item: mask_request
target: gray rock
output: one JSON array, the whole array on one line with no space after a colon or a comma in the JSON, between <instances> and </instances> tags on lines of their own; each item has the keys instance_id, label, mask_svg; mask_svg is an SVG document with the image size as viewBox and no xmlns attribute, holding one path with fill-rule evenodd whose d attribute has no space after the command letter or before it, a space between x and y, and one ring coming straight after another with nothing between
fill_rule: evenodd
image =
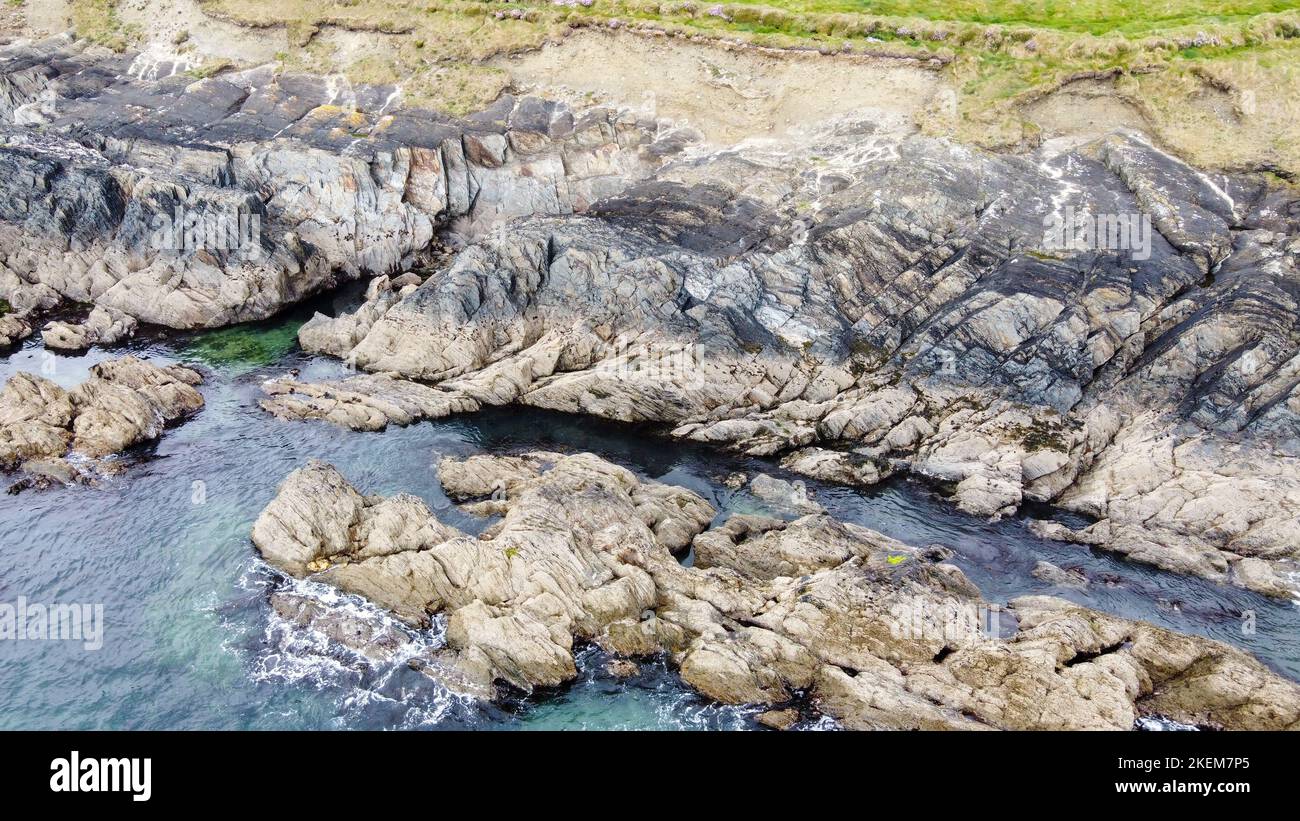
<instances>
[{"instance_id":1,"label":"gray rock","mask_svg":"<svg viewBox=\"0 0 1300 821\"><path fill-rule=\"evenodd\" d=\"M42 340L47 348L67 350L84 350L94 345L111 346L133 335L138 325L135 319L115 309L95 306L85 321L76 324L60 321L49 322L42 330Z\"/></svg>"},{"instance_id":2,"label":"gray rock","mask_svg":"<svg viewBox=\"0 0 1300 821\"><path fill-rule=\"evenodd\" d=\"M505 127L491 118L454 119L434 112L403 110L382 114L366 108L366 101L388 96L362 86L352 89L356 107L335 106L338 91L322 78L281 75L262 68L189 82L179 75L152 82L126 74L132 55L113 55L61 38L0 49L0 246L11 250L0 256L0 297L22 284L46 286L62 298L98 304L150 323L179 328L211 327L267 317L291 303L356 277L399 273L427 256L436 230L450 226L463 238L491 230L501 219L520 214L570 214L646 175L664 160L639 148L654 141L656 125L622 127L615 111L589 112L581 140L566 107L534 98L506 98Z\"/></svg>"}]
</instances>

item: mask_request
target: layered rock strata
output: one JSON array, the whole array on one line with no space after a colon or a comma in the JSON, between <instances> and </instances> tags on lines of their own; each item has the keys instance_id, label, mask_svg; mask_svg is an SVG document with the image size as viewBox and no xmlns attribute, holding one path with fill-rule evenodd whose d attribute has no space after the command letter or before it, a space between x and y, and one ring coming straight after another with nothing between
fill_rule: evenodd
<instances>
[{"instance_id":1,"label":"layered rock strata","mask_svg":"<svg viewBox=\"0 0 1300 821\"><path fill-rule=\"evenodd\" d=\"M919 136L881 133L869 122L846 120L788 146L747 146L670 161L650 180L592 205L583 216L523 219L469 247L406 296L371 300L354 321L319 317L303 329L303 344L382 375L313 386L272 381L270 408L285 417L362 418L367 429L508 402L663 426L675 437L781 459L786 467L824 479L866 485L905 470L948 488L959 508L980 516L1005 516L1029 501L1054 503L1098 520L1085 532L1041 531L1120 552L1134 559L1280 596L1293 595L1300 526L1300 302L1300 203L1256 179L1208 176L1157 150L1136 134L1115 134L1072 153L1032 158L994 155ZM1058 248L1043 226L1082 215L1131 215L1130 248ZM421 384L423 399L388 417L379 408L398 395L396 375Z\"/></svg>"},{"instance_id":2,"label":"layered rock strata","mask_svg":"<svg viewBox=\"0 0 1300 821\"><path fill-rule=\"evenodd\" d=\"M16 487L34 483L89 481L98 473L114 470L109 457L137 444L159 438L166 426L179 423L203 407L204 401L197 387L202 381L198 373L178 365L160 366L130 356L98 363L90 368L90 377L69 391L43 377L21 371L8 379L0 391L0 471L21 470L26 476Z\"/></svg>"},{"instance_id":3,"label":"layered rock strata","mask_svg":"<svg viewBox=\"0 0 1300 821\"><path fill-rule=\"evenodd\" d=\"M92 303L142 321L177 328L210 327L263 318L312 294L356 277L400 273L428 256L435 232L448 227L464 238L483 233L511 214L571 214L641 178L692 139L691 133L660 128L654 120L603 109L579 113L544 99L503 96L489 109L467 118L394 108L395 87L352 85L342 78L281 75L272 65L201 79L155 66L148 81L133 75L134 54L119 55L65 37L0 49L0 287L0 294L15 304L49 296Z\"/></svg>"},{"instance_id":4,"label":"layered rock strata","mask_svg":"<svg viewBox=\"0 0 1300 821\"><path fill-rule=\"evenodd\" d=\"M475 538L440 523L415 496L366 497L325 463L315 462L290 474L254 526L252 538L266 560L295 576L305 576L369 598L415 626L445 612L447 647L418 664L437 679L489 694L502 682L525 689L561 684L575 677L574 644L592 640L623 656L669 655L686 682L717 702L784 705L808 693L818 709L852 728L993 728L1128 729L1140 715L1156 714L1202 726L1284 729L1300 721L1300 688L1276 676L1247 654L1217 642L1103 614L1058 599L1030 596L1000 609L988 603L939 546L919 549L818 513L790 521L738 515L710 530L713 508L690 490L648 481L591 454L532 453L442 460L438 472L448 495L474 511L501 517ZM693 543L696 563L683 567L671 554Z\"/></svg>"}]
</instances>

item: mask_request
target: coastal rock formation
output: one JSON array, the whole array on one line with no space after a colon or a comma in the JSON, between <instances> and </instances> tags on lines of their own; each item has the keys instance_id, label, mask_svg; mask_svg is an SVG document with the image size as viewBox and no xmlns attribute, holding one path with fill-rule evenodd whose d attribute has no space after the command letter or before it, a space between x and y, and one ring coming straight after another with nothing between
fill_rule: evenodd
<instances>
[{"instance_id":1,"label":"coastal rock formation","mask_svg":"<svg viewBox=\"0 0 1300 821\"><path fill-rule=\"evenodd\" d=\"M70 391L41 376L20 372L11 377L0 391L0 470L22 469L34 480L66 482L91 478L96 470L109 468L102 458L118 453L135 444L159 438L165 426L179 422L203 407L203 397L195 387L203 381L198 373L178 365L160 366L130 356L98 363L90 369L90 377Z\"/></svg>"},{"instance_id":2,"label":"coastal rock formation","mask_svg":"<svg viewBox=\"0 0 1300 821\"><path fill-rule=\"evenodd\" d=\"M96 306L82 323L73 323L53 320L42 329L42 339L46 348L69 350L84 350L93 345L113 345L133 335L138 325L135 319L115 309Z\"/></svg>"},{"instance_id":3,"label":"coastal rock formation","mask_svg":"<svg viewBox=\"0 0 1300 821\"><path fill-rule=\"evenodd\" d=\"M25 317L10 313L0 315L0 349L6 348L28 337L32 332L32 325Z\"/></svg>"},{"instance_id":4,"label":"coastal rock formation","mask_svg":"<svg viewBox=\"0 0 1300 821\"><path fill-rule=\"evenodd\" d=\"M1235 648L1041 596L1014 600L1004 609L988 603L939 546L919 549L819 513L788 521L740 515L711 530L712 507L691 491L646 480L590 454L532 453L442 460L438 472L449 496L474 511L500 517L475 539L441 524L413 497L365 498L330 466L316 462L289 475L254 527L254 541L266 559L284 570L373 599L412 625L427 624L433 613L446 612L446 649L415 665L445 682L456 681L487 694L498 681L525 689L562 683L575 677L574 644L592 640L625 657L666 653L690 685L719 702L784 705L806 692L819 710L851 728L1040 729L1130 729L1139 716L1155 714L1204 727L1289 728L1300 722L1300 689ZM670 553L685 536L693 540L697 562L682 566ZM787 727L790 716L772 714L771 723Z\"/></svg>"},{"instance_id":5,"label":"coastal rock formation","mask_svg":"<svg viewBox=\"0 0 1300 821\"><path fill-rule=\"evenodd\" d=\"M660 423L672 436L764 457L819 478L866 485L905 470L947 488L960 509L979 516L1007 516L1028 501L1053 503L1100 520L1086 540L1145 562L1281 596L1292 594L1300 535L1300 328L1297 324L1297 200L1253 177L1212 178L1155 149L1138 133L1116 133L1070 153L1029 158L990 154L915 135L884 132L865 120L846 118L782 145L746 145L676 158L643 181L572 216L524 218L468 247L404 297L372 299L362 311L368 331L354 344L356 324L337 320L338 335L304 337L303 344L386 376L357 390L371 406L396 390L396 375L474 406L516 403L625 421ZM1134 228L1118 245L1059 245L1045 226L1095 215L1131 215ZM352 390L347 381L293 392ZM303 416L329 416L307 402Z\"/></svg>"},{"instance_id":6,"label":"coastal rock formation","mask_svg":"<svg viewBox=\"0 0 1300 821\"><path fill-rule=\"evenodd\" d=\"M502 96L490 109L464 119L390 107L393 87L353 86L341 78L282 75L271 65L198 80L181 73L146 81L129 74L134 54L117 54L65 37L0 48L0 204L0 295L15 303L15 290L44 286L66 299L95 303L143 321L175 328L211 327L267 317L287 305L352 278L401 272L428 256L435 231L450 227L458 237L475 237L513 214L571 214L641 178L690 141L690 133L662 129L652 120L603 109L579 113L540 98Z\"/></svg>"},{"instance_id":7,"label":"coastal rock formation","mask_svg":"<svg viewBox=\"0 0 1300 821\"><path fill-rule=\"evenodd\" d=\"M0 286L17 317L0 317L0 340L30 334L34 314L65 298L170 327L205 327L258 318L349 279L374 276L361 308L308 321L299 338L306 350L342 358L364 373L325 384L271 379L263 407L284 419L321 418L365 431L511 403L660 425L669 436L770 458L819 478L865 485L905 472L940 485L966 513L1000 518L1032 502L1052 503L1097 520L1082 532L1051 532L1158 566L1285 597L1300 591L1300 199L1262 174L1206 174L1159 150L1143 134L1119 130L1073 150L1001 155L922 135L900 120L856 113L791 129L783 139L704 147L693 131L632 112L505 95L485 111L461 118L391 107L394 90L252 68L198 80L178 73L151 81L129 75L131 58L62 38L0 50ZM423 278L406 274L446 248L456 255ZM92 337L55 324L50 337Z\"/></svg>"}]
</instances>

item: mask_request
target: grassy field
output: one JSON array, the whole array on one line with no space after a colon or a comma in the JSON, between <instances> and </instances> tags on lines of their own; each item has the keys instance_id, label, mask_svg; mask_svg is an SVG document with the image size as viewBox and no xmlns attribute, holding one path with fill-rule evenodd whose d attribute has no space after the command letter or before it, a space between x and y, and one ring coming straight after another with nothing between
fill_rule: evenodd
<instances>
[{"instance_id":1,"label":"grassy field","mask_svg":"<svg viewBox=\"0 0 1300 821\"><path fill-rule=\"evenodd\" d=\"M882 17L915 17L927 19L1052 29L1072 32L1142 34L1178 26L1241 21L1258 14L1280 12L1298 8L1295 0L1165 0L1149 2L1138 0L1039 0L1032 2L1009 0L791 0L772 4L791 11L821 13L857 13Z\"/></svg>"},{"instance_id":2,"label":"grassy field","mask_svg":"<svg viewBox=\"0 0 1300 821\"><path fill-rule=\"evenodd\" d=\"M363 82L402 82L408 100L461 113L480 106L500 93L509 78L484 62L495 55L534 48L568 28L588 26L645 28L773 46L936 59L957 93L956 118L937 115L927 129L993 148L1033 144L1037 126L1023 114L1028 106L1078 77L1105 76L1125 103L1140 112L1156 135L1203 164L1227 167L1273 165L1284 175L1300 174L1300 76L1300 0L777 0L713 3L703 0L318 0L198 0L206 13L246 26L284 29L289 45L281 57L289 68L344 72ZM129 43L134 32L114 21L114 0L72 0L77 29L117 48ZM383 48L346 51L329 32L363 32L382 38Z\"/></svg>"}]
</instances>

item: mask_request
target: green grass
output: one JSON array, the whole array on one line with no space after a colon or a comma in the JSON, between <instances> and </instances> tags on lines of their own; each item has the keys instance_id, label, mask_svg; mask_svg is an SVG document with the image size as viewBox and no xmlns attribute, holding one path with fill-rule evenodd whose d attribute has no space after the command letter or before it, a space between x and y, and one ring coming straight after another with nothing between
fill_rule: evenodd
<instances>
[{"instance_id":1,"label":"green grass","mask_svg":"<svg viewBox=\"0 0 1300 821\"><path fill-rule=\"evenodd\" d=\"M1158 3L1138 0L905 0L781 0L754 4L775 6L792 11L820 13L860 13L879 17L922 18L926 19L1041 28L1098 35L1113 32L1144 34L1181 26L1239 22L1259 14L1281 12L1300 8L1297 0L1164 0ZM749 4L749 0L738 0L742 4Z\"/></svg>"},{"instance_id":2,"label":"green grass","mask_svg":"<svg viewBox=\"0 0 1300 821\"><path fill-rule=\"evenodd\" d=\"M1300 98L1294 43L1300 40L1300 0L740 0L718 4L707 0L594 0L591 6L561 6L545 0L244 0L199 0L205 12L249 27L282 27L291 45L282 62L288 71L341 72L362 83L402 83L406 103L461 114L483 107L508 86L509 76L486 62L497 55L535 48L572 28L631 24L689 36L743 40L767 47L814 47L822 50L939 59L946 80L958 91L956 120L947 115L922 123L926 131L996 149L1033 143L1036 126L1025 116L1026 107L1075 78L1115 69L1121 75L1110 79L1155 135L1202 165L1273 164L1300 175L1300 143L1289 101ZM117 48L134 34L115 21L115 0L72 0L78 31ZM1240 102L1249 94L1259 101L1257 114L1228 123L1210 118L1196 102L1204 99L1207 76ZM369 33L381 46L362 52L338 51L320 32L329 27Z\"/></svg>"},{"instance_id":3,"label":"green grass","mask_svg":"<svg viewBox=\"0 0 1300 821\"><path fill-rule=\"evenodd\" d=\"M123 51L137 39L138 33L133 27L123 23L117 15L117 0L73 0L70 7L70 16L73 27L80 36L116 51Z\"/></svg>"}]
</instances>

